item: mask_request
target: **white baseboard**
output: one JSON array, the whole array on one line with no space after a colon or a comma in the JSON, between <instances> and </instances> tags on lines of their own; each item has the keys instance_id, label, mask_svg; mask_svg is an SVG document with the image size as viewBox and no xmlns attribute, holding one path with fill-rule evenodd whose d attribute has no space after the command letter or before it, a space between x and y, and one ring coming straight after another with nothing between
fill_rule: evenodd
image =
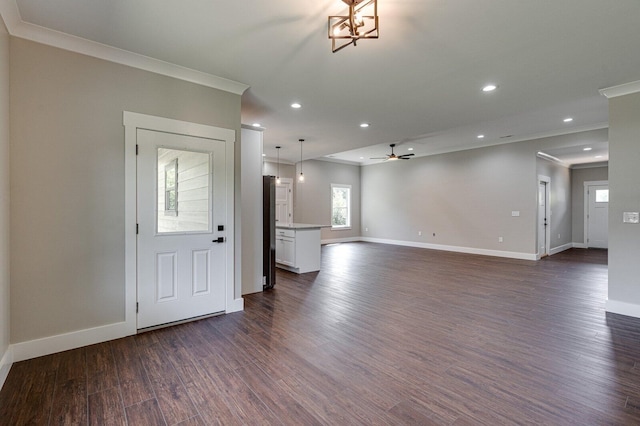
<instances>
[{"instance_id":1,"label":"white baseboard","mask_svg":"<svg viewBox=\"0 0 640 426\"><path fill-rule=\"evenodd\" d=\"M587 249L587 245L584 243L580 243L574 242L573 244L572 242L573 248Z\"/></svg>"},{"instance_id":2,"label":"white baseboard","mask_svg":"<svg viewBox=\"0 0 640 426\"><path fill-rule=\"evenodd\" d=\"M14 362L25 360L68 350L116 339L132 335L131 329L126 322L121 322L108 325L66 333L14 344L10 346Z\"/></svg>"},{"instance_id":3,"label":"white baseboard","mask_svg":"<svg viewBox=\"0 0 640 426\"><path fill-rule=\"evenodd\" d=\"M8 375L10 369L13 362L12 351L10 346L9 346L2 357L0 361L0 389L2 389Z\"/></svg>"},{"instance_id":4,"label":"white baseboard","mask_svg":"<svg viewBox=\"0 0 640 426\"><path fill-rule=\"evenodd\" d=\"M605 311L617 314L638 318L640 318L640 305L617 301L608 299L605 306Z\"/></svg>"},{"instance_id":5,"label":"white baseboard","mask_svg":"<svg viewBox=\"0 0 640 426\"><path fill-rule=\"evenodd\" d=\"M527 253L503 251L454 246L432 244L407 241L382 239L365 237L361 237L361 241L396 245L431 249L445 251L473 254L492 256L524 260L537 260L537 255L533 253Z\"/></svg>"},{"instance_id":6,"label":"white baseboard","mask_svg":"<svg viewBox=\"0 0 640 426\"><path fill-rule=\"evenodd\" d=\"M569 249L574 248L574 243L569 243L550 249L549 254L549 255L553 255Z\"/></svg>"},{"instance_id":7,"label":"white baseboard","mask_svg":"<svg viewBox=\"0 0 640 426\"><path fill-rule=\"evenodd\" d=\"M350 237L346 238L342 238L332 239L321 240L321 244L323 245L330 244L342 243L363 241L362 237Z\"/></svg>"},{"instance_id":8,"label":"white baseboard","mask_svg":"<svg viewBox=\"0 0 640 426\"><path fill-rule=\"evenodd\" d=\"M234 299L232 303L231 302L227 308L226 313L230 313L242 311L244 310L244 299L242 298L237 298L239 299Z\"/></svg>"}]
</instances>

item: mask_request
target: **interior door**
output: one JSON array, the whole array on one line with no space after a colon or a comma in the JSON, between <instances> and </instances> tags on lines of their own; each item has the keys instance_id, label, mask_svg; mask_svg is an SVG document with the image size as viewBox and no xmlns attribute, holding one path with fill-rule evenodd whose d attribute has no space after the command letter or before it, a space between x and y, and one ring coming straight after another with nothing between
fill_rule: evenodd
<instances>
[{"instance_id":1,"label":"interior door","mask_svg":"<svg viewBox=\"0 0 640 426\"><path fill-rule=\"evenodd\" d=\"M137 134L138 151L137 162L137 298L138 306L137 327L140 329L225 311L226 253L224 247L226 204L225 143L216 140L138 129Z\"/></svg>"},{"instance_id":2,"label":"interior door","mask_svg":"<svg viewBox=\"0 0 640 426\"><path fill-rule=\"evenodd\" d=\"M587 247L600 248L608 248L608 218L609 196L609 190L608 185L596 185L588 187L588 193L587 238Z\"/></svg>"},{"instance_id":3,"label":"interior door","mask_svg":"<svg viewBox=\"0 0 640 426\"><path fill-rule=\"evenodd\" d=\"M547 244L547 227L549 226L547 214L547 205L548 201L547 190L547 183L540 181L538 191L538 255L541 257L548 255Z\"/></svg>"},{"instance_id":4,"label":"interior door","mask_svg":"<svg viewBox=\"0 0 640 426\"><path fill-rule=\"evenodd\" d=\"M276 211L276 223L281 225L292 223L292 180L290 179L281 178L280 183L276 185L275 205Z\"/></svg>"}]
</instances>

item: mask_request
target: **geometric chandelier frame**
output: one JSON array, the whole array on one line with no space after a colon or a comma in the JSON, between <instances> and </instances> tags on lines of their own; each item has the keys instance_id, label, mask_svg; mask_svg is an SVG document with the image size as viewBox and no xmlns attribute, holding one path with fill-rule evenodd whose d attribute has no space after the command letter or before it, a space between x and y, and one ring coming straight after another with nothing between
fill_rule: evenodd
<instances>
[{"instance_id":1,"label":"geometric chandelier frame","mask_svg":"<svg viewBox=\"0 0 640 426\"><path fill-rule=\"evenodd\" d=\"M328 17L328 36L332 41L332 52L336 52L352 44L356 46L358 40L365 39L377 39L379 35L377 8L377 0L341 0L349 6L349 16L338 16L334 15Z\"/></svg>"}]
</instances>

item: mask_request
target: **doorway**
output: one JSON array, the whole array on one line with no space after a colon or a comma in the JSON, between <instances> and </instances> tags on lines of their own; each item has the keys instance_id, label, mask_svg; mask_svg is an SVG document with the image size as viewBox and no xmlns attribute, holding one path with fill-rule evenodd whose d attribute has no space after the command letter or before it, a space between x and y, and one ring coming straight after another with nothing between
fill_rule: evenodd
<instances>
[{"instance_id":1,"label":"doorway","mask_svg":"<svg viewBox=\"0 0 640 426\"><path fill-rule=\"evenodd\" d=\"M537 215L538 219L537 230L537 258L539 259L549 255L550 245L550 218L551 214L549 197L550 193L550 178L545 176L538 176L538 191L537 200L538 210Z\"/></svg>"},{"instance_id":2,"label":"doorway","mask_svg":"<svg viewBox=\"0 0 640 426\"><path fill-rule=\"evenodd\" d=\"M242 298L235 299L234 282L234 153L235 131L231 130L134 113L125 112L123 119L125 130L125 253L125 321L129 330L134 333L138 330L220 312L232 312L244 309Z\"/></svg>"},{"instance_id":3,"label":"doorway","mask_svg":"<svg viewBox=\"0 0 640 426\"><path fill-rule=\"evenodd\" d=\"M281 225L290 225L293 221L292 209L293 203L293 194L292 190L293 186L293 179L289 178L280 178L280 183L276 185L275 201L276 217L276 224Z\"/></svg>"},{"instance_id":4,"label":"doorway","mask_svg":"<svg viewBox=\"0 0 640 426\"><path fill-rule=\"evenodd\" d=\"M584 231L585 245L588 248L608 248L608 218L609 196L609 190L608 181L590 181L584 183L585 217L585 227Z\"/></svg>"}]
</instances>

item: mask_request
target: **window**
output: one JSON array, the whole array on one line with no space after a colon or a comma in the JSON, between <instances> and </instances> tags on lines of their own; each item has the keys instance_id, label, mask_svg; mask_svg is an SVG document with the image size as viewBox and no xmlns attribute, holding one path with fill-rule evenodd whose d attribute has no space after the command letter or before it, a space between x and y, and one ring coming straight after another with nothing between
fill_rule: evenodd
<instances>
[{"instance_id":1,"label":"window","mask_svg":"<svg viewBox=\"0 0 640 426\"><path fill-rule=\"evenodd\" d=\"M177 179L178 171L177 158L176 158L165 165L165 180L165 215L172 216L177 216L178 212L177 207Z\"/></svg>"},{"instance_id":2,"label":"window","mask_svg":"<svg viewBox=\"0 0 640 426\"><path fill-rule=\"evenodd\" d=\"M331 184L331 221L332 229L348 229L351 225L351 212L350 208L351 192L351 185L345 185Z\"/></svg>"},{"instance_id":3,"label":"window","mask_svg":"<svg viewBox=\"0 0 640 426\"><path fill-rule=\"evenodd\" d=\"M598 189L595 191L596 195L596 203L608 203L609 201L609 190L607 189Z\"/></svg>"}]
</instances>

